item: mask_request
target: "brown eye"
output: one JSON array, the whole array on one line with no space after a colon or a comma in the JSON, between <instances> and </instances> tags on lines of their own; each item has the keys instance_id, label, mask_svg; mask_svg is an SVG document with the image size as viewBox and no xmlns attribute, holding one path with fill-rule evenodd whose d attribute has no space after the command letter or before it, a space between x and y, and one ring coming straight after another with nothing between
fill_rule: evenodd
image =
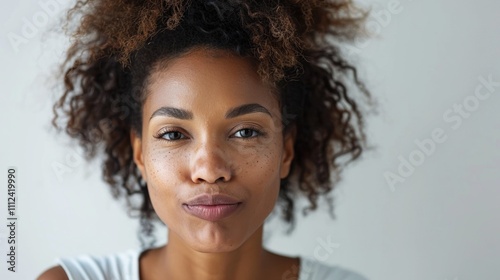
<instances>
[{"instance_id":1,"label":"brown eye","mask_svg":"<svg viewBox=\"0 0 500 280\"><path fill-rule=\"evenodd\" d=\"M166 131L168 132L160 133L157 138L161 138L169 141L173 141L180 140L186 138L181 132L177 131Z\"/></svg>"},{"instance_id":2,"label":"brown eye","mask_svg":"<svg viewBox=\"0 0 500 280\"><path fill-rule=\"evenodd\" d=\"M259 131L253 129L247 128L243 129L242 129L236 132L235 135L238 138L248 138L255 137L260 135Z\"/></svg>"}]
</instances>

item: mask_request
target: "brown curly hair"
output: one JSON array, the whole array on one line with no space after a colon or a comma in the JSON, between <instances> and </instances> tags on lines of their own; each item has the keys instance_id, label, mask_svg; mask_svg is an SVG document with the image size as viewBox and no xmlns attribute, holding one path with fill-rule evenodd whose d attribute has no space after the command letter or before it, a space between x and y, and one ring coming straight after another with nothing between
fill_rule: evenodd
<instances>
[{"instance_id":1,"label":"brown curly hair","mask_svg":"<svg viewBox=\"0 0 500 280\"><path fill-rule=\"evenodd\" d=\"M69 117L62 123L66 132L84 148L87 159L92 159L98 154L104 155L102 168L104 180L110 185L114 199L125 197L129 211L139 210L141 226L139 236L143 247L146 238L153 238L149 246L155 243L152 233L154 220L159 220L152 206L147 188L133 160L129 135L132 129L140 135L142 124L141 113L144 100L143 91L155 63L177 56L198 46L227 50L252 59L257 63L257 71L263 80L270 82L278 89L285 131L295 125L298 136L294 147L295 155L289 176L281 181L279 197L282 207L282 218L294 228L294 203L297 194L306 196L310 203L303 213L317 209L319 196L328 194L338 180L343 166L359 157L366 142L364 131L363 115L356 101L346 94L351 79L370 101L370 93L358 79L356 68L347 62L334 42L351 41L360 36L368 13L355 6L351 0L286 0L256 1L234 0L227 1L175 0L81 0L67 13L67 26L73 40L62 66L65 91L53 108L55 115L51 123L60 131L61 127L57 122L61 115ZM337 161L346 155L348 160L342 164ZM137 194L140 200L137 204L132 198ZM332 203L328 198L331 213L333 208Z\"/></svg>"}]
</instances>

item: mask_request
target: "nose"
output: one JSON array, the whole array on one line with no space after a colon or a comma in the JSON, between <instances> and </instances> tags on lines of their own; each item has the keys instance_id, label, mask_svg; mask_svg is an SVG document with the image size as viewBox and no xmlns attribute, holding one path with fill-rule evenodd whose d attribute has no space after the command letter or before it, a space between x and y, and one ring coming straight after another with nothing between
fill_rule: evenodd
<instances>
[{"instance_id":1,"label":"nose","mask_svg":"<svg viewBox=\"0 0 500 280\"><path fill-rule=\"evenodd\" d=\"M216 143L203 142L199 144L191 160L191 178L194 183L209 183L226 182L230 180L232 175L232 168L224 149Z\"/></svg>"}]
</instances>

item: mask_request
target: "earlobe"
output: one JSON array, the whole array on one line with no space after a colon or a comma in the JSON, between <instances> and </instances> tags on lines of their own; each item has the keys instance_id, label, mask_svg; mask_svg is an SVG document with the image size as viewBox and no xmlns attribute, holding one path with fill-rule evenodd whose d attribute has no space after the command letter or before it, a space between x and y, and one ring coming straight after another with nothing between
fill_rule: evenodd
<instances>
[{"instance_id":1,"label":"earlobe","mask_svg":"<svg viewBox=\"0 0 500 280\"><path fill-rule=\"evenodd\" d=\"M130 134L130 138L131 144L133 151L133 160L136 165L138 168L144 181L148 181L147 180L144 163L142 149L142 141L140 137L138 136L134 130L131 130Z\"/></svg>"},{"instance_id":2,"label":"earlobe","mask_svg":"<svg viewBox=\"0 0 500 280\"><path fill-rule=\"evenodd\" d=\"M294 148L296 133L296 128L294 125L290 130L290 131L285 134L284 145L280 174L280 178L282 179L288 176L290 171L292 160L293 162L294 154Z\"/></svg>"}]
</instances>

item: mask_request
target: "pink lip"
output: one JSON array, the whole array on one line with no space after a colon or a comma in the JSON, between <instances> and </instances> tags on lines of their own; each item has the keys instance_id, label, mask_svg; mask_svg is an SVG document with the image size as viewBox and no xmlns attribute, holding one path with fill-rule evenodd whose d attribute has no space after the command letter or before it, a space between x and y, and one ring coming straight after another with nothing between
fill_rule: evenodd
<instances>
[{"instance_id":1,"label":"pink lip","mask_svg":"<svg viewBox=\"0 0 500 280\"><path fill-rule=\"evenodd\" d=\"M239 200L230 196L219 194L211 195L207 194L203 194L194 198L183 204L183 208L190 214L202 219L209 221L215 221L220 220L229 216L235 212L238 209L242 202Z\"/></svg>"},{"instance_id":2,"label":"pink lip","mask_svg":"<svg viewBox=\"0 0 500 280\"><path fill-rule=\"evenodd\" d=\"M212 195L208 194L203 194L192 199L185 203L186 204L190 206L199 205L213 205L230 204L234 204L241 203L241 201L233 197L221 194L216 194Z\"/></svg>"}]
</instances>

